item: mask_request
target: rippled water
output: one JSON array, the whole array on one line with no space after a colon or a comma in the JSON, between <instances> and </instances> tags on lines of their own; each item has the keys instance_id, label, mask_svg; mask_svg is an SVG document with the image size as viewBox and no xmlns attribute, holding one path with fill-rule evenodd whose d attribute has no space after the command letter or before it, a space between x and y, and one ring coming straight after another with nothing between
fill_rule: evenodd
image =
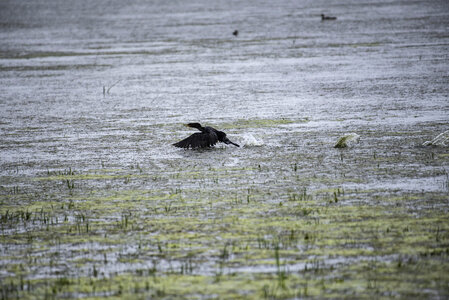
<instances>
[{"instance_id":1,"label":"rippled water","mask_svg":"<svg viewBox=\"0 0 449 300\"><path fill-rule=\"evenodd\" d=\"M112 0L90 1L8 1L0 1L0 183L4 195L16 187L29 193L48 192L56 187L34 179L54 172L71 168L78 174L92 174L101 169L117 170L121 181L82 180L80 195L98 189L102 191L140 189L163 191L186 190L187 195L206 201L212 199L219 179L219 190L233 197L246 196L250 189L258 189L261 202L272 203L285 199L288 192L337 188L356 191L345 204L371 203L378 197L415 193L435 193L443 197L447 195L449 162L446 148L426 148L419 146L449 128L449 5L447 1L199 1L124 1ZM170 145L194 132L181 125L189 122L200 122L226 131L231 140L244 145L240 148L220 145L209 151L184 151ZM338 138L352 132L360 134L360 143L349 149L339 150L332 148ZM124 173L141 168L146 178L131 179L130 185L122 185ZM220 169L230 170L231 178L212 179ZM337 17L336 21L321 21L320 13ZM198 269L210 273L209 265L198 263ZM119 273L135 268L125 263ZM218 212L211 209L209 218L217 217ZM259 270L243 264L241 270ZM59 201L65 202L65 196L54 196ZM201 180L195 177L196 172L201 173ZM361 196L357 191L370 191ZM438 202L447 211L447 204ZM148 180L160 176L163 180Z\"/></svg>"},{"instance_id":2,"label":"rippled water","mask_svg":"<svg viewBox=\"0 0 449 300\"><path fill-rule=\"evenodd\" d=\"M103 157L117 164L127 164L169 154L168 145L185 135L179 123L198 121L218 126L222 123L243 119L268 118L306 119L310 122L284 132L261 132L268 145L295 144L303 131L316 128L324 132L328 130L353 130L369 127L381 130L401 130L415 126L428 128L434 124L447 122L448 110L448 9L446 1L416 2L385 1L330 3L323 1L240 2L218 1L214 3L191 1L187 3L103 1L79 1L70 4L59 1L35 1L31 2L3 1L1 12L1 98L2 132L13 138L4 137L5 143L18 138L26 142L37 142L33 148L5 147L2 157L6 162L14 163L21 159L38 163L44 159L50 162L64 158L77 164L90 164L90 159ZM321 22L319 16L321 12L338 16L338 21ZM115 154L100 149L115 143ZM236 29L241 33L235 38L231 33ZM103 97L103 86L110 91ZM291 133L287 141L282 138Z\"/></svg>"}]
</instances>

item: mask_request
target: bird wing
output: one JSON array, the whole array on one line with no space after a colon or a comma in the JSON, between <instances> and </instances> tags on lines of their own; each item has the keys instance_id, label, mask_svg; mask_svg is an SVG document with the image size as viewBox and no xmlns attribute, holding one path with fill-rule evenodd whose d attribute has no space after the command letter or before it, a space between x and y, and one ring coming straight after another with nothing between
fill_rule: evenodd
<instances>
[{"instance_id":1,"label":"bird wing","mask_svg":"<svg viewBox=\"0 0 449 300\"><path fill-rule=\"evenodd\" d=\"M209 147L215 145L218 141L218 140L217 136L213 134L203 133L195 133L181 141L174 144L173 145L180 148L204 148Z\"/></svg>"}]
</instances>

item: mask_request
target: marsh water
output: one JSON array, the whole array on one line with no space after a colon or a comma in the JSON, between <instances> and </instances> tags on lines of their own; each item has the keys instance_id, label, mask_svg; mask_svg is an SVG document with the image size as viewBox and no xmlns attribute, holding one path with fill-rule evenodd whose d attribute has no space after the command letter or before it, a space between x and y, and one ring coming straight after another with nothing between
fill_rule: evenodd
<instances>
[{"instance_id":1,"label":"marsh water","mask_svg":"<svg viewBox=\"0 0 449 300\"><path fill-rule=\"evenodd\" d=\"M109 296L143 298L329 298L416 297L444 298L449 296L449 155L447 146L423 147L423 143L449 129L449 3L445 1L141 1L59 1L55 0L23 1L0 1L0 201L1 223L0 277L2 298L77 298ZM194 132L183 124L196 121L222 130L241 147L221 145L206 150L180 150L171 145ZM339 138L352 132L360 136L360 140L344 149L333 148ZM322 21L320 14L338 17L335 21Z\"/></svg>"}]
</instances>

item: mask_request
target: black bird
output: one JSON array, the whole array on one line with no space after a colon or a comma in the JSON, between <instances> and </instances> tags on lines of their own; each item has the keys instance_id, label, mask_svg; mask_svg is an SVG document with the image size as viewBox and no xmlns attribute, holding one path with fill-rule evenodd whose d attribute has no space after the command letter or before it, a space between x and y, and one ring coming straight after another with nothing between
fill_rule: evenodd
<instances>
[{"instance_id":1,"label":"black bird","mask_svg":"<svg viewBox=\"0 0 449 300\"><path fill-rule=\"evenodd\" d=\"M232 34L237 37L238 36L239 32L238 30L235 30Z\"/></svg>"},{"instance_id":2,"label":"black bird","mask_svg":"<svg viewBox=\"0 0 449 300\"><path fill-rule=\"evenodd\" d=\"M331 16L326 16L323 14L321 14L321 17L322 21L329 20L335 20L338 18Z\"/></svg>"},{"instance_id":3,"label":"black bird","mask_svg":"<svg viewBox=\"0 0 449 300\"><path fill-rule=\"evenodd\" d=\"M222 142L226 144L231 144L235 146L240 147L238 144L232 142L227 138L226 133L217 130L209 126L203 127L198 123L190 123L185 126L195 128L202 132L195 133L183 140L172 145L181 148L187 148L185 149L191 148L193 149L198 148L205 148L210 147L214 145L218 142Z\"/></svg>"}]
</instances>

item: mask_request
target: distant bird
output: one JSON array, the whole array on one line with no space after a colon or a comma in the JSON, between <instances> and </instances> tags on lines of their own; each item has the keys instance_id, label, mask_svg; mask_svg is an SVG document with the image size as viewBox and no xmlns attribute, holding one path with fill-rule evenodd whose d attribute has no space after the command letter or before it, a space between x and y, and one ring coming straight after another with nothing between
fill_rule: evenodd
<instances>
[{"instance_id":1,"label":"distant bird","mask_svg":"<svg viewBox=\"0 0 449 300\"><path fill-rule=\"evenodd\" d=\"M209 126L203 127L198 123L190 123L185 126L197 129L202 132L195 133L183 140L172 145L181 148L186 148L186 149L190 148L194 149L199 148L205 148L210 147L214 145L218 142L222 142L226 144L231 144L235 146L240 147L238 144L232 142L227 138L226 133L217 130Z\"/></svg>"},{"instance_id":2,"label":"distant bird","mask_svg":"<svg viewBox=\"0 0 449 300\"><path fill-rule=\"evenodd\" d=\"M235 30L232 34L237 37L238 36L239 32L238 30Z\"/></svg>"},{"instance_id":3,"label":"distant bird","mask_svg":"<svg viewBox=\"0 0 449 300\"><path fill-rule=\"evenodd\" d=\"M335 20L338 18L336 17L330 16L326 16L323 14L321 14L321 19L322 21L329 20Z\"/></svg>"}]
</instances>

